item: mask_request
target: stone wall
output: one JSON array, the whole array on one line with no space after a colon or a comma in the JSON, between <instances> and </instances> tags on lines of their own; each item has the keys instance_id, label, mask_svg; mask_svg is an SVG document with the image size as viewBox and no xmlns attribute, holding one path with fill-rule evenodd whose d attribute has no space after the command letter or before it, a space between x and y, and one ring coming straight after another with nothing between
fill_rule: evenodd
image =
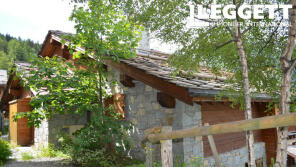
<instances>
[{"instance_id":1,"label":"stone wall","mask_svg":"<svg viewBox=\"0 0 296 167\"><path fill-rule=\"evenodd\" d=\"M49 118L48 125L49 133L48 142L50 143L54 143L54 145L57 141L57 135L61 133L62 132L67 133L71 135L70 133L71 129L70 131L71 126L80 125L82 126L86 124L87 122L87 118L86 113L82 114L84 115L72 114L56 115L54 118L50 119Z\"/></svg>"},{"instance_id":2,"label":"stone wall","mask_svg":"<svg viewBox=\"0 0 296 167\"><path fill-rule=\"evenodd\" d=\"M245 165L248 161L248 152L247 147L243 147L243 148L238 149L227 152L219 155L222 162L223 166L230 167L244 167ZM265 146L264 142L259 142L261 143L256 143L254 147L255 154L255 158L256 160L262 158L263 158L263 167L266 167L266 159ZM210 167L214 167L215 165L215 159L212 157L208 157L204 159L204 165Z\"/></svg>"},{"instance_id":3,"label":"stone wall","mask_svg":"<svg viewBox=\"0 0 296 167\"><path fill-rule=\"evenodd\" d=\"M144 130L158 126L172 126L173 130L177 130L201 125L201 117L200 106L196 104L192 106L186 104L176 99L176 105L174 109L167 108L160 106L157 100L157 93L159 91L139 81L132 81L135 83L135 87L129 88L125 87L119 83L114 90L114 87L112 93L124 93L126 98L125 97L126 107L126 116L127 120L131 121L133 125L133 128L130 132L133 142L133 147L129 154L133 157L141 160L145 160L145 150L141 146L141 142L144 136ZM202 150L202 142L201 138L186 138L184 139L173 140L173 149L175 160L184 160L188 161L191 157L203 157ZM155 161L160 159L160 144L153 144L153 157ZM111 75L110 80L115 80L119 81L119 77L120 73L117 71L109 68Z\"/></svg>"},{"instance_id":4,"label":"stone wall","mask_svg":"<svg viewBox=\"0 0 296 167\"><path fill-rule=\"evenodd\" d=\"M202 126L201 115L201 109L200 105L195 104L195 102L193 106L183 104L181 105L183 108L179 109L177 105L176 110L178 111L182 111L182 129L186 129L188 128ZM184 138L183 140L184 160L185 162L189 162L192 159L197 159L195 158L202 159L203 159L203 152L202 137L193 137L191 138Z\"/></svg>"},{"instance_id":5,"label":"stone wall","mask_svg":"<svg viewBox=\"0 0 296 167\"><path fill-rule=\"evenodd\" d=\"M126 100L126 107L127 119L133 123L133 130L130 132L134 142L134 148L131 152L131 155L139 159L145 159L145 150L141 148L141 143L144 134L144 130L157 126L172 126L173 130L177 130L201 125L201 119L200 106L196 104L192 106L186 104L176 99L176 107L173 109L166 108L159 105L157 101L157 90L150 87L139 81L135 81L135 88L125 88ZM185 160L186 161L193 157L197 156L202 157L202 143L201 138L184 138L186 139L173 140L173 150L175 159ZM159 160L160 156L160 145L154 145L153 150L153 155L155 160Z\"/></svg>"},{"instance_id":6,"label":"stone wall","mask_svg":"<svg viewBox=\"0 0 296 167\"><path fill-rule=\"evenodd\" d=\"M115 93L124 93L126 98L125 100L126 104L126 116L127 120L131 121L133 125L133 128L130 132L133 142L133 147L129 154L133 157L141 160L145 160L145 151L140 145L144 135L144 130L157 126L172 126L173 130L178 130L198 126L202 126L202 117L201 106L197 104L192 105L188 105L176 99L176 105L174 109L171 109L160 106L157 100L157 93L159 91L139 81L134 81L136 87L129 88L125 87L119 83L110 92ZM179 160L187 162L194 159L198 159L204 162L205 165L210 167L214 166L215 161L213 157L204 158L203 151L203 144L202 137L194 137L192 138L188 138L173 140L173 150L174 160ZM224 166L231 167L244 166L248 160L247 147L242 147L242 148L221 154L220 156ZM266 162L265 144L263 142L255 144L256 159L263 158L264 166L266 166L265 160ZM160 144L153 144L153 160L160 160ZM111 75L110 79L119 81L120 72L109 68Z\"/></svg>"},{"instance_id":7,"label":"stone wall","mask_svg":"<svg viewBox=\"0 0 296 167\"><path fill-rule=\"evenodd\" d=\"M34 145L38 147L43 146L47 146L49 142L50 143L55 144L57 143L57 135L63 132L67 133L71 135L72 129L73 129L77 130L80 126L80 128L84 126L87 122L86 112L85 114L81 115L73 114L57 115L52 118L51 119L42 121L41 125L37 128L35 128L34 135Z\"/></svg>"}]
</instances>

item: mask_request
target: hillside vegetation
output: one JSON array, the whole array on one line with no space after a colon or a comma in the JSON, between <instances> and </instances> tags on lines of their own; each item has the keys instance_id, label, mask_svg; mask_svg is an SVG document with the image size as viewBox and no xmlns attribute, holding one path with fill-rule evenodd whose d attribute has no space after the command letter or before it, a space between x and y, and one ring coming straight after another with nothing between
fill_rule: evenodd
<instances>
[{"instance_id":1,"label":"hillside vegetation","mask_svg":"<svg viewBox=\"0 0 296 167\"><path fill-rule=\"evenodd\" d=\"M40 49L41 45L37 43L36 43L29 39L25 40L18 38L13 37L8 34L5 35L0 33L0 69L4 69L7 70L10 68L14 61L21 61L30 62L34 56L37 56L38 52Z\"/></svg>"}]
</instances>

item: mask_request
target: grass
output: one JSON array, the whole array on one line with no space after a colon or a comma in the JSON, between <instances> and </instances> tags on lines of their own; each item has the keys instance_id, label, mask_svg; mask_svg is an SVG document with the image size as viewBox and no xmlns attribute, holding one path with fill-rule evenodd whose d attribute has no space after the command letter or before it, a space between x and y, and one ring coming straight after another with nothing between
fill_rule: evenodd
<instances>
[{"instance_id":1,"label":"grass","mask_svg":"<svg viewBox=\"0 0 296 167\"><path fill-rule=\"evenodd\" d=\"M22 160L24 161L28 161L32 159L34 159L34 158L31 154L27 152L23 152L22 155Z\"/></svg>"},{"instance_id":2,"label":"grass","mask_svg":"<svg viewBox=\"0 0 296 167\"><path fill-rule=\"evenodd\" d=\"M69 156L65 154L61 151L55 149L54 146L50 145L47 147L43 147L40 152L37 156L38 156L38 158L44 157L55 158L53 157L58 157L66 159L67 159L71 158Z\"/></svg>"}]
</instances>

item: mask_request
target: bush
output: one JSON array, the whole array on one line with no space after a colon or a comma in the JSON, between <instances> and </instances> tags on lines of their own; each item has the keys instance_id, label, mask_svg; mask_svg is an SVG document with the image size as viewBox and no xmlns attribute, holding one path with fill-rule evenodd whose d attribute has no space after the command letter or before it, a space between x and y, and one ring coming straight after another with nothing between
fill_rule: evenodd
<instances>
[{"instance_id":1,"label":"bush","mask_svg":"<svg viewBox=\"0 0 296 167\"><path fill-rule=\"evenodd\" d=\"M115 166L120 167L123 160L127 159L123 153L129 148L129 141L127 140L126 133L130 126L123 121L110 116L104 116L101 114L95 114L92 118L91 122L85 127L79 130L74 133L75 139L73 142L67 135L61 135L58 140L62 149L64 153L68 153L71 157L74 162L79 166L86 167L95 167L100 166L109 167L113 167Z\"/></svg>"},{"instance_id":2,"label":"bush","mask_svg":"<svg viewBox=\"0 0 296 167\"><path fill-rule=\"evenodd\" d=\"M0 164L4 164L12 154L11 150L10 149L9 143L8 142L1 139L0 140Z\"/></svg>"},{"instance_id":3,"label":"bush","mask_svg":"<svg viewBox=\"0 0 296 167\"><path fill-rule=\"evenodd\" d=\"M39 152L38 157L47 157L52 158L57 157L68 158L68 156L61 151L55 148L53 144L52 146L51 143L48 147L44 147L42 148L40 154Z\"/></svg>"}]
</instances>

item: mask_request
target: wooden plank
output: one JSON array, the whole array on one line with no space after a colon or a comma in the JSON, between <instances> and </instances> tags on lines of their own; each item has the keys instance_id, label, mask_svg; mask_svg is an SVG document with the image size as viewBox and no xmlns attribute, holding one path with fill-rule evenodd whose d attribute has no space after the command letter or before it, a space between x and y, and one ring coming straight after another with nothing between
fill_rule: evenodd
<instances>
[{"instance_id":1,"label":"wooden plank","mask_svg":"<svg viewBox=\"0 0 296 167\"><path fill-rule=\"evenodd\" d=\"M212 101L221 102L230 102L229 98L225 97L224 97L220 99L213 97L207 97L195 96L197 97L194 97L191 99L195 102L214 102ZM252 102L269 102L272 100L266 99L260 99L252 98Z\"/></svg>"},{"instance_id":2,"label":"wooden plank","mask_svg":"<svg viewBox=\"0 0 296 167\"><path fill-rule=\"evenodd\" d=\"M199 136L204 136L216 134L230 133L235 132L239 132L251 130L267 129L279 127L284 127L289 126L296 125L296 113L291 113L293 114L288 114L258 118L254 119L238 121L218 124L209 126L207 127L198 127L181 130L179 130L168 133L152 134L148 135L148 140L153 143L162 140L174 139Z\"/></svg>"},{"instance_id":3,"label":"wooden plank","mask_svg":"<svg viewBox=\"0 0 296 167\"><path fill-rule=\"evenodd\" d=\"M161 141L161 157L162 167L173 167L173 159L172 144L172 140L165 140ZM172 127L170 126L163 126L161 130L163 133L167 133L172 132Z\"/></svg>"},{"instance_id":4,"label":"wooden plank","mask_svg":"<svg viewBox=\"0 0 296 167\"><path fill-rule=\"evenodd\" d=\"M13 116L14 117L17 113L17 103L13 103L15 104L10 104L9 109L9 136L11 143L16 144L17 144L18 139L17 126L17 122L14 122Z\"/></svg>"},{"instance_id":5,"label":"wooden plank","mask_svg":"<svg viewBox=\"0 0 296 167\"><path fill-rule=\"evenodd\" d=\"M108 59L104 61L106 64L123 72L127 75L148 85L165 93L180 100L181 101L185 102L186 104L193 105L192 98L189 94L187 90L187 89L181 87L174 84L170 83L155 76L150 74L148 74L144 71L131 66L123 62L119 63L114 61L110 59Z\"/></svg>"},{"instance_id":6,"label":"wooden plank","mask_svg":"<svg viewBox=\"0 0 296 167\"><path fill-rule=\"evenodd\" d=\"M218 99L214 97L194 97L191 99L195 102L211 102L215 101L218 102L216 101L223 102L229 102L229 99L227 98Z\"/></svg>"},{"instance_id":7,"label":"wooden plank","mask_svg":"<svg viewBox=\"0 0 296 167\"><path fill-rule=\"evenodd\" d=\"M146 148L145 146L146 152L146 167L152 167L152 162L153 164L152 157L152 143L150 142L146 142Z\"/></svg>"},{"instance_id":8,"label":"wooden plank","mask_svg":"<svg viewBox=\"0 0 296 167\"><path fill-rule=\"evenodd\" d=\"M218 167L222 167L221 161L216 147L214 140L212 135L209 135L207 136L208 138L211 150L215 159L215 166ZM205 123L205 126L209 126L209 123Z\"/></svg>"}]
</instances>

